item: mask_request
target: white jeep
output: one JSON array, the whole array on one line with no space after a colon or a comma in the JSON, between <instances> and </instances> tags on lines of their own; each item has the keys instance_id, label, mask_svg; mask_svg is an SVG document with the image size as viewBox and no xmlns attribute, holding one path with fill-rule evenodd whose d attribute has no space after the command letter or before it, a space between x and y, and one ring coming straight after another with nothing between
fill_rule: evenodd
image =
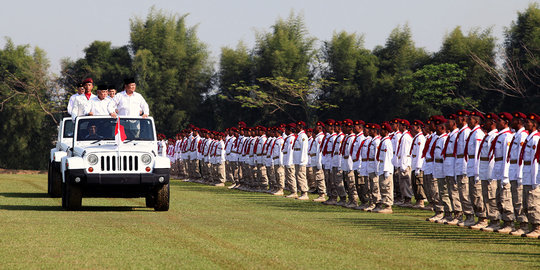
<instances>
[{"instance_id":1,"label":"white jeep","mask_svg":"<svg viewBox=\"0 0 540 270\"><path fill-rule=\"evenodd\" d=\"M52 197L57 198L62 195L61 187L62 183L61 164L61 159L67 155L67 150L72 146L73 142L73 137L74 127L72 119L69 117L65 117L67 118L63 118L58 127L58 132L56 144L56 147L50 150L50 160L48 168L48 194Z\"/></svg>"},{"instance_id":2,"label":"white jeep","mask_svg":"<svg viewBox=\"0 0 540 270\"><path fill-rule=\"evenodd\" d=\"M157 211L167 211L169 207L169 195L170 159L157 155L157 144L155 128L153 118L129 117L119 119L106 116L82 116L76 118L74 125L74 133L72 145L67 151L66 156L61 159L62 187L62 207L68 210L75 210L81 207L83 197L106 197L131 198L146 197L146 207L152 207ZM114 133L125 134L121 141Z\"/></svg>"}]
</instances>

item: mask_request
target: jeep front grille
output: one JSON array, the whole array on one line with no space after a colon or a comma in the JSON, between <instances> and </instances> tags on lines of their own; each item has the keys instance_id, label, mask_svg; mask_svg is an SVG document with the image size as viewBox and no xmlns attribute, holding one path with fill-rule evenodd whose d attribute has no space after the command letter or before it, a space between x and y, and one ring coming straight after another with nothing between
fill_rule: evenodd
<instances>
[{"instance_id":1,"label":"jeep front grille","mask_svg":"<svg viewBox=\"0 0 540 270\"><path fill-rule=\"evenodd\" d=\"M101 156L100 161L101 171L106 172L115 172L122 171L126 172L133 171L138 171L139 167L139 157L135 155L119 155L121 156L113 155L107 156Z\"/></svg>"}]
</instances>

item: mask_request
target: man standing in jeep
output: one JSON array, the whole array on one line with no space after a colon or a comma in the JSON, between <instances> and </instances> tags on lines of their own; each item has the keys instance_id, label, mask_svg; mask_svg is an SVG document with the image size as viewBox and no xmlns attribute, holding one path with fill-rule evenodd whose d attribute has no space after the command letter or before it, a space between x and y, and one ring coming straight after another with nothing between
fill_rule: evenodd
<instances>
[{"instance_id":1,"label":"man standing in jeep","mask_svg":"<svg viewBox=\"0 0 540 270\"><path fill-rule=\"evenodd\" d=\"M114 99L117 105L118 115L121 116L141 116L145 118L149 116L149 107L143 96L140 94L135 92L136 87L135 78L128 78L124 80L124 90L116 95Z\"/></svg>"}]
</instances>

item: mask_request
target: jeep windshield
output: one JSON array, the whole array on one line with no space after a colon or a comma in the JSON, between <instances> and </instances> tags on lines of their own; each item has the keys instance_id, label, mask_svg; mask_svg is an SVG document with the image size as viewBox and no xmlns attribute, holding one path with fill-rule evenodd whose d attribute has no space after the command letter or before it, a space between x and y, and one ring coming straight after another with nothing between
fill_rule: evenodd
<instances>
[{"instance_id":1,"label":"jeep windshield","mask_svg":"<svg viewBox=\"0 0 540 270\"><path fill-rule=\"evenodd\" d=\"M92 141L111 140L115 140L115 131L117 122L117 118L86 118L78 120L77 137L77 141ZM121 118L120 125L122 126L126 136L126 141L154 141L154 133L151 119L139 119Z\"/></svg>"}]
</instances>

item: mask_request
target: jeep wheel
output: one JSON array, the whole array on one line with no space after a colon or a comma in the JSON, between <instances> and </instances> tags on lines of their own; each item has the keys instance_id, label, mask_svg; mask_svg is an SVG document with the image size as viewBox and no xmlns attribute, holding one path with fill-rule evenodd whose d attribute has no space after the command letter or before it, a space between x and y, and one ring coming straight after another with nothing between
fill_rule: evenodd
<instances>
[{"instance_id":1,"label":"jeep wheel","mask_svg":"<svg viewBox=\"0 0 540 270\"><path fill-rule=\"evenodd\" d=\"M65 191L63 195L63 206L65 200L65 209L68 210L77 210L81 208L82 202L82 194L81 187L70 183L66 183L65 186Z\"/></svg>"},{"instance_id":2,"label":"jeep wheel","mask_svg":"<svg viewBox=\"0 0 540 270\"><path fill-rule=\"evenodd\" d=\"M161 187L156 191L155 196L155 203L154 207L155 211L168 211L169 207L169 197L170 191L169 184L166 184Z\"/></svg>"},{"instance_id":3,"label":"jeep wheel","mask_svg":"<svg viewBox=\"0 0 540 270\"><path fill-rule=\"evenodd\" d=\"M47 192L52 198L52 190L51 186L52 170L52 162L50 162L48 168L48 187Z\"/></svg>"},{"instance_id":4,"label":"jeep wheel","mask_svg":"<svg viewBox=\"0 0 540 270\"><path fill-rule=\"evenodd\" d=\"M50 189L49 195L54 198L58 198L61 197L62 193L62 177L60 171L55 169L55 166L51 166L50 185L49 183Z\"/></svg>"},{"instance_id":5,"label":"jeep wheel","mask_svg":"<svg viewBox=\"0 0 540 270\"><path fill-rule=\"evenodd\" d=\"M154 208L156 200L154 195L153 194L150 194L146 195L145 199L146 203L146 207L150 208Z\"/></svg>"}]
</instances>

